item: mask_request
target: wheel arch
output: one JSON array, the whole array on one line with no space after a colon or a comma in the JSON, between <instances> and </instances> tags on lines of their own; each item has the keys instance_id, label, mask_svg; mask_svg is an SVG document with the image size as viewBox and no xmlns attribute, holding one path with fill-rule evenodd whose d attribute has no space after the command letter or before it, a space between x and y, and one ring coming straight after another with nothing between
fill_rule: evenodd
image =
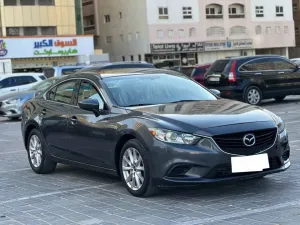
<instances>
[{"instance_id":1,"label":"wheel arch","mask_svg":"<svg viewBox=\"0 0 300 225\"><path fill-rule=\"evenodd\" d=\"M38 125L37 122L33 121L29 123L26 126L24 134L24 141L26 150L29 150L27 149L28 143L28 139L29 135L33 129L37 129L40 130Z\"/></svg>"}]
</instances>

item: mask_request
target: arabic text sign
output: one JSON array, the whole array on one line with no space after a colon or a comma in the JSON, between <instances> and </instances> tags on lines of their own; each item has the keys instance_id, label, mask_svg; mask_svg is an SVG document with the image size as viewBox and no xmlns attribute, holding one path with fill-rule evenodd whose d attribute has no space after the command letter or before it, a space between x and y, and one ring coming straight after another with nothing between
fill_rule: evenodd
<instances>
[{"instance_id":1,"label":"arabic text sign","mask_svg":"<svg viewBox=\"0 0 300 225\"><path fill-rule=\"evenodd\" d=\"M196 42L192 43L174 43L156 44L152 44L150 45L151 51L151 53L159 53L178 52L202 52L204 48L202 42Z\"/></svg>"},{"instance_id":2,"label":"arabic text sign","mask_svg":"<svg viewBox=\"0 0 300 225\"><path fill-rule=\"evenodd\" d=\"M239 49L248 49L253 47L253 41L251 40L229 40L227 41L222 41L210 42L206 42L204 47L205 51L211 51L222 50Z\"/></svg>"},{"instance_id":3,"label":"arabic text sign","mask_svg":"<svg viewBox=\"0 0 300 225\"><path fill-rule=\"evenodd\" d=\"M7 54L3 56L0 56L0 58L25 58L46 57L69 56L90 55L94 55L94 45L92 36L72 36L70 37L59 37L35 38L6 38L2 39L5 43Z\"/></svg>"}]
</instances>

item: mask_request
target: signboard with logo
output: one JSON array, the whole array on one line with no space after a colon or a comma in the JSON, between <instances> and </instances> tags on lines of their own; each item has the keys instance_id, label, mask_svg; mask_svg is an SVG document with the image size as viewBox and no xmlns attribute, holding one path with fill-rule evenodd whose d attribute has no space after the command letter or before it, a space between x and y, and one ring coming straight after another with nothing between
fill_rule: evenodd
<instances>
[{"instance_id":1,"label":"signboard with logo","mask_svg":"<svg viewBox=\"0 0 300 225\"><path fill-rule=\"evenodd\" d=\"M246 49L253 48L253 41L251 40L227 40L225 41L206 42L203 49L206 51L215 51L224 50L228 50L233 49L231 50L242 49Z\"/></svg>"},{"instance_id":2,"label":"signboard with logo","mask_svg":"<svg viewBox=\"0 0 300 225\"><path fill-rule=\"evenodd\" d=\"M170 43L156 44L152 44L150 45L151 53L165 53L184 52L201 52L204 50L204 46L202 42L195 42L191 43Z\"/></svg>"},{"instance_id":3,"label":"signboard with logo","mask_svg":"<svg viewBox=\"0 0 300 225\"><path fill-rule=\"evenodd\" d=\"M12 38L6 38L0 39L0 58L26 58L49 57L71 56L90 55L94 55L94 44L92 36L71 36L69 37L58 37L28 38L24 37Z\"/></svg>"}]
</instances>

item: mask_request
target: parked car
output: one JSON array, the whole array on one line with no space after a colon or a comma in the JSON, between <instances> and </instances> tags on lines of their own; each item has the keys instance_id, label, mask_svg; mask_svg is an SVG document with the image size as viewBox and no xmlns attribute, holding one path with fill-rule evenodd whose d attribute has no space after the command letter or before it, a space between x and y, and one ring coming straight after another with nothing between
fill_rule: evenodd
<instances>
[{"instance_id":1,"label":"parked car","mask_svg":"<svg viewBox=\"0 0 300 225\"><path fill-rule=\"evenodd\" d=\"M28 90L27 91L23 91L11 93L0 97L0 116L9 118L10 119L18 119L21 117L22 109L23 104L27 101L33 98L38 95L44 91L49 87L59 80L59 78L54 77L40 82Z\"/></svg>"},{"instance_id":2,"label":"parked car","mask_svg":"<svg viewBox=\"0 0 300 225\"><path fill-rule=\"evenodd\" d=\"M192 65L188 66L175 66L171 68L171 69L179 72L186 75L186 76L191 77L193 71L195 67Z\"/></svg>"},{"instance_id":3,"label":"parked car","mask_svg":"<svg viewBox=\"0 0 300 225\"><path fill-rule=\"evenodd\" d=\"M46 79L46 77L41 73L14 73L10 74L4 74L0 76L0 97L7 94L22 91L28 90L29 89L36 84Z\"/></svg>"},{"instance_id":4,"label":"parked car","mask_svg":"<svg viewBox=\"0 0 300 225\"><path fill-rule=\"evenodd\" d=\"M298 65L300 65L300 58L293 58L295 59L290 59L292 62Z\"/></svg>"},{"instance_id":5,"label":"parked car","mask_svg":"<svg viewBox=\"0 0 300 225\"><path fill-rule=\"evenodd\" d=\"M210 88L218 89L221 93L221 96L225 98L230 98L239 99L253 105L259 105L263 99L269 99L273 98L277 101L281 101L288 95L300 95L300 75L299 66L295 64L286 58L280 56L270 55L257 55L259 56L238 57L218 60L214 62L205 75L205 80L204 85Z\"/></svg>"},{"instance_id":6,"label":"parked car","mask_svg":"<svg viewBox=\"0 0 300 225\"><path fill-rule=\"evenodd\" d=\"M55 67L45 68L43 70L44 75L48 78L53 77L59 77L69 75L74 73L81 69L87 67L85 66L59 66Z\"/></svg>"},{"instance_id":7,"label":"parked car","mask_svg":"<svg viewBox=\"0 0 300 225\"><path fill-rule=\"evenodd\" d=\"M202 183L245 179L262 177L269 174L281 172L289 168L290 149L287 132L281 119L270 111L243 103L219 98L207 89L184 75L174 71L154 69L137 69L129 73L102 74L97 72L79 73L63 78L42 95L29 101L24 104L21 124L24 141L28 154L29 163L33 171L39 174L52 173L55 169L57 163L69 164L121 176L127 190L134 196L148 196L155 193L158 187L177 185L193 185Z\"/></svg>"},{"instance_id":8,"label":"parked car","mask_svg":"<svg viewBox=\"0 0 300 225\"><path fill-rule=\"evenodd\" d=\"M205 64L201 65L196 65L194 68L194 69L191 74L191 78L198 82L199 83L203 85L204 85L204 76L207 71L211 65L212 64Z\"/></svg>"}]
</instances>

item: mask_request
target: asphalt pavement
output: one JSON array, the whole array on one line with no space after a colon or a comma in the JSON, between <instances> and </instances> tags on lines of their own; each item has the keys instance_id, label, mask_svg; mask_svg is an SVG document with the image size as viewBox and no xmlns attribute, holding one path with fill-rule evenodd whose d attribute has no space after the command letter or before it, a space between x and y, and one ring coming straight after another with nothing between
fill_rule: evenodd
<instances>
[{"instance_id":1,"label":"asphalt pavement","mask_svg":"<svg viewBox=\"0 0 300 225\"><path fill-rule=\"evenodd\" d=\"M123 185L117 178L68 166L59 165L55 173L47 175L38 175L33 172L28 164L27 155L21 138L20 122L0 119L0 225L7 225L26 224L30 225L51 224L67 225L71 224L94 225L107 225L114 224L127 225L131 224L192 225L204 224L217 225L248 225L252 224L263 225L277 224L288 225L300 225L300 96L289 98L280 104L273 101L264 102L262 106L280 115L285 122L289 133L290 144L292 149L291 156L292 167L285 172L260 179L213 185L204 185L194 188L175 189L163 191L157 196L149 198L136 198L129 195Z\"/></svg>"}]
</instances>

